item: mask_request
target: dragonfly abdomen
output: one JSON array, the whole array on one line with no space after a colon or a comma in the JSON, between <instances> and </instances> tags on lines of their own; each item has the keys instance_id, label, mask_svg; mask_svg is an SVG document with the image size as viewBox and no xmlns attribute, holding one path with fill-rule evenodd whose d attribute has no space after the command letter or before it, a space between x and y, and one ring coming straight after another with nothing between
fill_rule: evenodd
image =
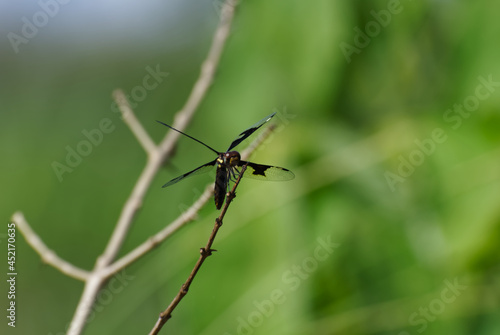
<instances>
[{"instance_id":1,"label":"dragonfly abdomen","mask_svg":"<svg viewBox=\"0 0 500 335\"><path fill-rule=\"evenodd\" d=\"M222 206L225 198L227 186L227 182L228 177L226 165L225 165L223 160L220 156L217 160L217 165L215 182L214 189L214 197L216 208L219 210Z\"/></svg>"}]
</instances>

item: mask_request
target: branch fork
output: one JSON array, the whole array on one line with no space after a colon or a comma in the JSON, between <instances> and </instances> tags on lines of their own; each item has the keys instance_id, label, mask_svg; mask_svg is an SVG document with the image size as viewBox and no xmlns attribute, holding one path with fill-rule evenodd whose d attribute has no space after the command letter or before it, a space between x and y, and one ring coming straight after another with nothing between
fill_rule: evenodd
<instances>
[{"instance_id":1,"label":"branch fork","mask_svg":"<svg viewBox=\"0 0 500 335\"><path fill-rule=\"evenodd\" d=\"M143 204L143 200L154 178L164 162L169 160L172 155L179 136L177 132L168 132L164 138L159 144L155 143L136 117L124 93L120 90L114 90L113 96L119 108L123 119L147 155L147 162L122 210L116 226L104 251L97 259L94 268L90 271L78 267L63 259L47 246L33 230L21 212L14 213L12 218L30 246L40 255L43 261L69 276L84 282L85 287L67 332L68 335L78 335L82 334L93 305L101 289L110 277L134 262L140 258L166 239L187 223L195 219L198 212L209 199L213 193L213 185L208 186L195 203L177 218L163 229L124 256L117 260L116 258L131 227L136 213ZM222 8L223 14L213 37L212 43L206 59L202 65L200 74L184 106L175 116L173 126L181 131L187 127L205 96L212 82L230 31L235 9L234 0L226 0ZM210 242L204 250L207 251L199 259L206 259L212 251ZM187 293L188 285L181 292ZM263 141L261 136L257 141ZM247 151L248 156L252 151ZM214 228L215 233L219 228Z\"/></svg>"}]
</instances>

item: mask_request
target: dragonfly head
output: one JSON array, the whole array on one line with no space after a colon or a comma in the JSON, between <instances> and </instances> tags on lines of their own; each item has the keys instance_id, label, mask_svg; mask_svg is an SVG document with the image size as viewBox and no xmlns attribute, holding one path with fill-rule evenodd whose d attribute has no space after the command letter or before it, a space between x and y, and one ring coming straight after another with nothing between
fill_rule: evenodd
<instances>
[{"instance_id":1,"label":"dragonfly head","mask_svg":"<svg viewBox=\"0 0 500 335\"><path fill-rule=\"evenodd\" d=\"M234 167L238 165L240 161L241 158L239 152L235 151L231 151L224 153L224 160L225 164L230 165L228 166Z\"/></svg>"}]
</instances>

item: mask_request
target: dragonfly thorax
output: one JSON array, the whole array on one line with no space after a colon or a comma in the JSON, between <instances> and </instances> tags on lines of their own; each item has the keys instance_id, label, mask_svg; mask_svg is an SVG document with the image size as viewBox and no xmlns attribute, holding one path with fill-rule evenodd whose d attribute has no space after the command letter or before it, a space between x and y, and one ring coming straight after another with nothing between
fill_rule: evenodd
<instances>
[{"instance_id":1,"label":"dragonfly thorax","mask_svg":"<svg viewBox=\"0 0 500 335\"><path fill-rule=\"evenodd\" d=\"M223 157L224 163L226 166L235 167L239 164L241 157L238 151L230 151L225 153L224 152Z\"/></svg>"}]
</instances>

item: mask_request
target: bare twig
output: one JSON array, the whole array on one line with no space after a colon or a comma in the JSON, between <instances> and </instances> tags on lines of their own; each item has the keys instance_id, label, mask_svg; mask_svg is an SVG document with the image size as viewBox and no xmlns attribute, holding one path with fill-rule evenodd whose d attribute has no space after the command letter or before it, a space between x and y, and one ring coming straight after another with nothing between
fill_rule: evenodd
<instances>
[{"instance_id":1,"label":"bare twig","mask_svg":"<svg viewBox=\"0 0 500 335\"><path fill-rule=\"evenodd\" d=\"M120 260L113 264L116 257L129 231L136 213L141 206L145 195L163 162L169 159L172 154L180 134L171 130L160 143L156 145L135 116L123 92L116 90L113 94L125 122L148 155L147 163L124 206L114 230L103 253L97 260L93 270L89 272L81 269L63 260L47 247L31 228L20 211L14 214L13 219L16 223L28 242L40 255L42 260L69 276L85 281L85 287L67 333L73 335L78 335L82 333L88 316L99 291L109 277L124 267L130 264L156 245L164 240L184 224L194 219L198 211L208 200L211 194L211 187L208 187L198 201L180 217L164 229ZM222 9L221 19L216 31L207 57L202 66L200 75L193 88L183 108L176 114L173 126L181 131L186 128L211 85L230 31L232 20L234 16L234 0L227 0Z\"/></svg>"},{"instance_id":2,"label":"bare twig","mask_svg":"<svg viewBox=\"0 0 500 335\"><path fill-rule=\"evenodd\" d=\"M113 92L113 97L116 102L118 107L121 112L123 120L124 120L131 130L148 155L152 154L157 150L156 145L153 141L149 135L145 130L133 112L131 107L125 95L122 90L118 89Z\"/></svg>"},{"instance_id":3,"label":"bare twig","mask_svg":"<svg viewBox=\"0 0 500 335\"><path fill-rule=\"evenodd\" d=\"M160 314L159 318L150 333L150 335L157 335L163 326L171 317L173 311L187 293L191 284L206 258L212 255L212 251L216 251L210 247L212 247L214 241L218 231L222 225L224 217L230 204L236 195L235 191L246 169L247 165L246 163L242 168L240 173L231 191L227 194L225 206L223 208L218 218L215 219L214 227L205 247L200 248L200 256L198 260L186 281L181 287L179 291L165 311Z\"/></svg>"},{"instance_id":4,"label":"bare twig","mask_svg":"<svg viewBox=\"0 0 500 335\"><path fill-rule=\"evenodd\" d=\"M68 276L84 281L88 279L89 275L88 271L81 269L62 259L53 251L49 249L41 239L32 229L21 212L17 212L12 215L12 220L16 223L17 227L21 232L30 246L40 255L42 261L52 266Z\"/></svg>"},{"instance_id":5,"label":"bare twig","mask_svg":"<svg viewBox=\"0 0 500 335\"><path fill-rule=\"evenodd\" d=\"M90 277L86 285L67 334L74 335L81 334L94 301L100 289L110 274L106 269L113 261L119 251L130 228L134 218L153 179L163 162L169 158L173 151L180 134L170 131L154 151L148 151L148 161L131 194L123 207L120 217L104 252L98 259ZM214 36L209 53L203 64L201 72L183 109L176 114L174 127L180 130L184 130L190 121L200 103L205 96L212 81L228 36L234 14L234 6L227 0L223 8L223 15ZM117 102L125 120L129 119L128 124L146 151L151 150L152 147L141 131L142 127L137 126L140 122L133 116L131 108L123 108L126 98Z\"/></svg>"}]
</instances>

